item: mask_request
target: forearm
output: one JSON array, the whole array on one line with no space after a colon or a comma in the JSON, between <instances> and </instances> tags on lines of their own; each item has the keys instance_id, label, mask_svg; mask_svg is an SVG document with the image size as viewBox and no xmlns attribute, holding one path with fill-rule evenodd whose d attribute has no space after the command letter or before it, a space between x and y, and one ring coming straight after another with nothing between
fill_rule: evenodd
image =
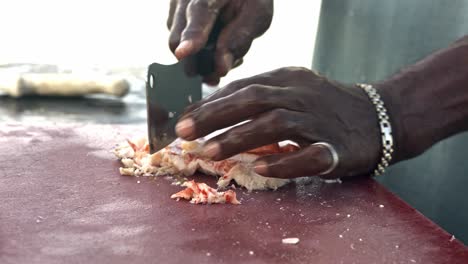
<instances>
[{"instance_id":1,"label":"forearm","mask_svg":"<svg viewBox=\"0 0 468 264\"><path fill-rule=\"evenodd\" d=\"M387 106L393 123L396 149L395 161L407 159L418 155L439 141L460 132L468 130L468 35L449 46L431 55L419 62L409 67L387 80L377 85Z\"/></svg>"}]
</instances>

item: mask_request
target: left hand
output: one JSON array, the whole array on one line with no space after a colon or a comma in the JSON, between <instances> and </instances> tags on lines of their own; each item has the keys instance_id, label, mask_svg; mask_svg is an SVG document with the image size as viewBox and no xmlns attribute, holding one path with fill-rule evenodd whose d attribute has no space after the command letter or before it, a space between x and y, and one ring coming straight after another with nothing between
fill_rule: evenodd
<instances>
[{"instance_id":1,"label":"left hand","mask_svg":"<svg viewBox=\"0 0 468 264\"><path fill-rule=\"evenodd\" d=\"M273 15L273 0L171 0L169 15L167 25L170 30L169 47L179 60L199 52L205 46L215 45L215 49L212 53L208 53L206 60L213 60L214 66L214 72L202 76L204 82L213 85L219 83L220 78L225 76L230 70L242 64L243 58L250 48L254 40L263 34L270 26ZM198 73L203 74L199 69L195 69Z\"/></svg>"},{"instance_id":2,"label":"left hand","mask_svg":"<svg viewBox=\"0 0 468 264\"><path fill-rule=\"evenodd\" d=\"M336 169L321 177L334 178L370 173L378 163L380 155L380 133L375 109L364 91L355 86L346 86L329 80L305 68L289 67L233 82L217 92L188 108L176 129L179 136L187 140L193 140L220 129L235 125L247 119L251 121L230 129L208 141L203 152L206 156L215 160L222 160L239 153L272 143L288 140L296 141L301 147L299 151L260 157L255 164L256 172L267 177L289 178L318 175L330 168L332 161L331 153L326 147L310 145L317 142L327 142L335 148L339 157L339 163Z\"/></svg>"}]
</instances>

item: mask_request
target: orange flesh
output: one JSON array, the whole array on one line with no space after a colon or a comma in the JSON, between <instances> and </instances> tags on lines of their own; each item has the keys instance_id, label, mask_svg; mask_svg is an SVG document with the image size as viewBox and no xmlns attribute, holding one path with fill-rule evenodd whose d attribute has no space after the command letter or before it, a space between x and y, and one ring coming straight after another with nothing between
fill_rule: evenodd
<instances>
[{"instance_id":1,"label":"orange flesh","mask_svg":"<svg viewBox=\"0 0 468 264\"><path fill-rule=\"evenodd\" d=\"M247 153L261 156L264 155L268 155L282 153L297 151L300 148L294 145L290 144L280 147L278 143L273 143L275 144L272 144L253 149L254 150L247 151Z\"/></svg>"},{"instance_id":2,"label":"orange flesh","mask_svg":"<svg viewBox=\"0 0 468 264\"><path fill-rule=\"evenodd\" d=\"M190 200L194 199L194 203L199 203L198 200L208 201L209 194L217 198L224 197L225 203L236 204L240 204L236 197L236 194L232 189L224 192L219 192L215 189L210 187L204 183L197 183L193 180L187 183L187 188L172 195L171 198ZM261 156L267 155L297 151L300 148L291 144L281 147L276 143L256 148L245 153ZM134 161L138 164L140 164L142 158L149 154L149 144L144 138L133 142L127 139L128 143L135 152ZM236 164L236 161L228 160L215 162L214 166L217 171L222 171L227 174ZM198 157L189 153L186 157L186 162L190 162Z\"/></svg>"},{"instance_id":3,"label":"orange flesh","mask_svg":"<svg viewBox=\"0 0 468 264\"><path fill-rule=\"evenodd\" d=\"M172 195L171 198L175 199L179 199L181 198L187 200L191 200L195 203L214 203L217 201L209 201L210 193L212 197L216 197L217 199L224 198L224 203L236 204L240 204L236 197L236 193L234 191L230 190L223 192L218 192L213 188L210 187L204 183L198 183L192 180L186 183L188 186L183 190L177 193Z\"/></svg>"}]
</instances>

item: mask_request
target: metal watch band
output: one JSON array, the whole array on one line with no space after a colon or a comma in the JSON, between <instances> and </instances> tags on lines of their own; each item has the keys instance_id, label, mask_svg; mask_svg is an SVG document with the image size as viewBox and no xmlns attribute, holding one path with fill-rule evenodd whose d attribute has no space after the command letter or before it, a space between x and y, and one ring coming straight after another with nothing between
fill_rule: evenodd
<instances>
[{"instance_id":1,"label":"metal watch band","mask_svg":"<svg viewBox=\"0 0 468 264\"><path fill-rule=\"evenodd\" d=\"M366 92L372 103L375 106L378 117L378 120L381 132L382 144L382 154L381 159L379 163L373 173L374 177L383 174L385 170L389 165L392 158L392 154L394 150L394 143L392 134L392 130L387 111L382 100L376 90L372 85L366 84L357 84L357 86L361 88Z\"/></svg>"}]
</instances>

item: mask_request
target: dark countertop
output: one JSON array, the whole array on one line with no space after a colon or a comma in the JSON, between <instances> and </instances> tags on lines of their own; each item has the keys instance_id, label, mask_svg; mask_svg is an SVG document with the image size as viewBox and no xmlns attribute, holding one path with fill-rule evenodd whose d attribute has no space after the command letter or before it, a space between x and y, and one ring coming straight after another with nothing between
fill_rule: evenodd
<instances>
[{"instance_id":1,"label":"dark countertop","mask_svg":"<svg viewBox=\"0 0 468 264\"><path fill-rule=\"evenodd\" d=\"M32 123L4 122L0 127L1 159L0 182L0 263L149 263L346 263L468 263L468 248L394 195L372 179L360 179L340 184L328 184L315 179L308 183L295 183L277 191L248 193L242 190L236 190L243 205L192 205L187 202L170 200L169 195L181 189L162 177L155 180L120 176L118 172L119 164L109 152L115 144L132 135L145 135L145 125L128 125L68 124L41 121ZM296 245L283 245L280 240L285 237L298 237L301 241ZM199 176L205 181L214 185L213 177Z\"/></svg>"}]
</instances>

